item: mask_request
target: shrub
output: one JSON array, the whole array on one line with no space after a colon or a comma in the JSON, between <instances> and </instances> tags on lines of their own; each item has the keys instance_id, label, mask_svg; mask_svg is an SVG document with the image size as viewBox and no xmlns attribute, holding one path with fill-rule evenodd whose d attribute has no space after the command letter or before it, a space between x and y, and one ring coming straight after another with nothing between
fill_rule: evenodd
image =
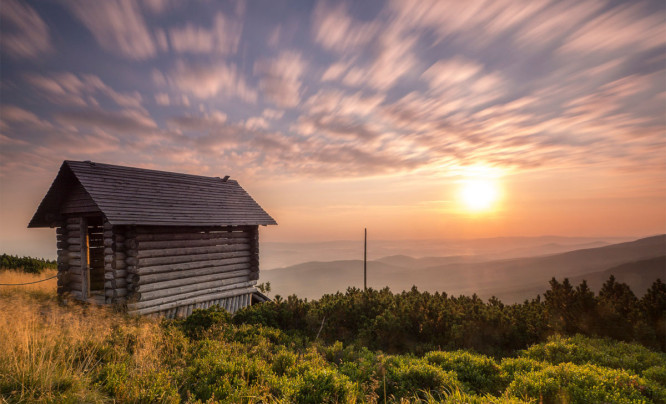
<instances>
[{"instance_id":1,"label":"shrub","mask_svg":"<svg viewBox=\"0 0 666 404\"><path fill-rule=\"evenodd\" d=\"M174 403L180 402L180 396L177 388L172 380L172 375L166 370L153 370L151 369L138 373L129 369L127 364L123 362L109 363L103 367L100 375L104 389L112 395L118 402L151 402Z\"/></svg>"},{"instance_id":2,"label":"shrub","mask_svg":"<svg viewBox=\"0 0 666 404\"><path fill-rule=\"evenodd\" d=\"M387 357L383 364L383 370L386 375L386 391L387 395L397 398L405 398L421 394L424 392L430 392L434 394L441 394L453 391L462 387L462 386L456 377L455 373L445 371L439 367L428 364L425 360L400 356ZM384 393L383 379L376 392L381 397ZM380 368L380 378L382 371Z\"/></svg>"},{"instance_id":3,"label":"shrub","mask_svg":"<svg viewBox=\"0 0 666 404\"><path fill-rule=\"evenodd\" d=\"M659 366L653 366L643 371L642 376L647 379L654 381L662 386L666 386L666 365L661 365Z\"/></svg>"},{"instance_id":4,"label":"shrub","mask_svg":"<svg viewBox=\"0 0 666 404\"><path fill-rule=\"evenodd\" d=\"M354 385L346 376L339 374L332 370L324 368L311 368L306 371L300 379L292 398L295 402L305 404L310 403L314 404L325 403L334 403L351 402L356 401L357 392Z\"/></svg>"},{"instance_id":5,"label":"shrub","mask_svg":"<svg viewBox=\"0 0 666 404\"><path fill-rule=\"evenodd\" d=\"M554 364L569 362L580 364L588 363L618 369L627 369L639 374L645 369L666 363L666 354L654 352L638 344L620 342L609 339L593 339L580 335L568 338L556 336L551 338L545 343L534 345L522 352L521 356Z\"/></svg>"},{"instance_id":6,"label":"shrub","mask_svg":"<svg viewBox=\"0 0 666 404\"><path fill-rule=\"evenodd\" d=\"M230 323L231 315L225 309L218 306L213 306L207 309L195 309L190 316L183 320L180 325L186 335L191 338L201 338L212 329L218 330Z\"/></svg>"},{"instance_id":7,"label":"shrub","mask_svg":"<svg viewBox=\"0 0 666 404\"><path fill-rule=\"evenodd\" d=\"M466 391L481 394L498 394L502 389L502 380L500 376L500 368L494 360L484 355L473 354L465 351L444 352L436 351L425 355L426 361L445 370L455 372L458 380L462 383Z\"/></svg>"},{"instance_id":8,"label":"shrub","mask_svg":"<svg viewBox=\"0 0 666 404\"><path fill-rule=\"evenodd\" d=\"M509 396L532 399L537 399L545 403L558 403L562 402L581 403L602 402L625 403L664 402L666 398L666 392L660 387L626 371L601 367L593 365L577 365L570 363L564 363L554 366L549 366L539 371L528 373L516 373L515 378L510 384L506 392Z\"/></svg>"}]
</instances>

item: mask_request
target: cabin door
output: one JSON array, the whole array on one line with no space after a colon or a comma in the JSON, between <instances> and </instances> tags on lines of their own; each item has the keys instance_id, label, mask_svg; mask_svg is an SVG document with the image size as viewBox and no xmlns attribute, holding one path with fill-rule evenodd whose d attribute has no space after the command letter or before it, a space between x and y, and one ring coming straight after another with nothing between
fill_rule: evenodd
<instances>
[{"instance_id":1,"label":"cabin door","mask_svg":"<svg viewBox=\"0 0 666 404\"><path fill-rule=\"evenodd\" d=\"M87 218L87 227L85 244L87 252L86 256L87 260L86 271L88 282L89 299L101 304L103 304L105 300L104 285L105 281L104 276L104 256L103 233L103 220L101 216L99 217L91 217Z\"/></svg>"}]
</instances>

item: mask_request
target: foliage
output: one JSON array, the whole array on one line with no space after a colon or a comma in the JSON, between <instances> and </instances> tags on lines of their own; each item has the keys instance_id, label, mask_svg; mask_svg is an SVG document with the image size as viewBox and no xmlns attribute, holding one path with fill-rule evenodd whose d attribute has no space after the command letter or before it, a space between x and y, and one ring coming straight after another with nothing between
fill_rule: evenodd
<instances>
[{"instance_id":1,"label":"foliage","mask_svg":"<svg viewBox=\"0 0 666 404\"><path fill-rule=\"evenodd\" d=\"M499 370L500 368L494 360L484 355L478 355L465 351L458 351L448 352L434 351L426 354L425 358L427 362L449 371L454 371L459 379L465 387L465 390L478 394L496 394L503 390L503 385Z\"/></svg>"},{"instance_id":2,"label":"foliage","mask_svg":"<svg viewBox=\"0 0 666 404\"><path fill-rule=\"evenodd\" d=\"M644 297L639 301L626 284L618 283L611 277L596 297L584 281L577 287L573 287L566 278L562 283L553 278L544 299L537 298L518 304L506 305L494 298L484 302L476 296L449 297L444 293L419 292L416 288L400 293L393 293L388 289L362 291L352 287L345 292L327 295L316 301L308 301L290 295L286 300L278 296L274 301L240 310L234 317L234 323L257 324L279 328L291 334L297 334L310 339L320 338L327 343L341 341L346 344L356 344L391 353L410 353L419 354L438 349L467 349L493 356L506 356L546 339L551 334L573 335L578 334L599 337L608 337L625 341L636 341L652 348L666 350L666 286L658 279Z\"/></svg>"},{"instance_id":3,"label":"foliage","mask_svg":"<svg viewBox=\"0 0 666 404\"><path fill-rule=\"evenodd\" d=\"M343 402L502 403L537 402L549 403L630 402L666 403L666 354L639 344L582 335L546 335L555 331L553 327L580 327L574 316L561 314L565 322L553 322L551 306L567 310L557 299L570 299L580 309L576 298L590 299L590 293L564 287L544 301L537 299L517 305L504 305L495 299L485 302L475 297L454 297L410 291L394 295L387 290L363 292L354 290L310 302L292 297L242 310L232 317L220 308L198 310L185 320L159 320L129 316L107 309L57 300L53 292L47 297L14 289L0 289L0 402L222 402L339 403ZM610 282L608 293L627 297L634 308L628 313L646 325L660 316L654 309L661 303L663 284L656 283L645 298L632 300L623 288ZM593 295L595 308L603 302ZM473 335L476 326L483 339ZM320 338L315 338L324 320ZM512 334L518 341L506 341Z\"/></svg>"},{"instance_id":4,"label":"foliage","mask_svg":"<svg viewBox=\"0 0 666 404\"><path fill-rule=\"evenodd\" d=\"M611 369L590 364L580 365L569 363L549 366L535 372L517 374L506 390L509 396L537 399L545 403L561 403L568 402L581 403L604 402L623 403L664 402L666 398L666 392L664 388L648 381L625 370Z\"/></svg>"},{"instance_id":5,"label":"foliage","mask_svg":"<svg viewBox=\"0 0 666 404\"><path fill-rule=\"evenodd\" d=\"M57 264L55 260L48 260L29 257L20 257L3 253L0 257L0 268L7 269L22 270L23 272L39 274L46 269L56 268Z\"/></svg>"}]
</instances>

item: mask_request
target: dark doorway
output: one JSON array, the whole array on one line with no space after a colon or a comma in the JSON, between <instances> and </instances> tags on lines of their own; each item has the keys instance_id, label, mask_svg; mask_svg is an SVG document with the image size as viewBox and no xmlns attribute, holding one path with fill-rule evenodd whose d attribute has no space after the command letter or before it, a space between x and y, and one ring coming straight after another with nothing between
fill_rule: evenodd
<instances>
[{"instance_id":1,"label":"dark doorway","mask_svg":"<svg viewBox=\"0 0 666 404\"><path fill-rule=\"evenodd\" d=\"M88 255L87 253L90 285L90 297L104 302L104 250L103 221L102 217L89 217L87 220L87 233L86 242L88 249Z\"/></svg>"}]
</instances>

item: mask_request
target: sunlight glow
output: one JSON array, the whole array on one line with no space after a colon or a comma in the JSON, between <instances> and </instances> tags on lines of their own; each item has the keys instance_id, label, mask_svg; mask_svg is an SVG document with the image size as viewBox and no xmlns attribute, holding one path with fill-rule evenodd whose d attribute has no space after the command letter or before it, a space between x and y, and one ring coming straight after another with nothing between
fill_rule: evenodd
<instances>
[{"instance_id":1,"label":"sunlight glow","mask_svg":"<svg viewBox=\"0 0 666 404\"><path fill-rule=\"evenodd\" d=\"M458 192L458 198L461 208L466 212L475 214L493 211L497 209L501 195L500 179L502 175L501 171L494 168L482 166L465 167L460 174L462 175Z\"/></svg>"},{"instance_id":2,"label":"sunlight glow","mask_svg":"<svg viewBox=\"0 0 666 404\"><path fill-rule=\"evenodd\" d=\"M492 180L484 179L469 179L464 182L460 194L461 199L467 209L474 212L485 211L490 210L494 205L498 198L498 190L496 185Z\"/></svg>"}]
</instances>

